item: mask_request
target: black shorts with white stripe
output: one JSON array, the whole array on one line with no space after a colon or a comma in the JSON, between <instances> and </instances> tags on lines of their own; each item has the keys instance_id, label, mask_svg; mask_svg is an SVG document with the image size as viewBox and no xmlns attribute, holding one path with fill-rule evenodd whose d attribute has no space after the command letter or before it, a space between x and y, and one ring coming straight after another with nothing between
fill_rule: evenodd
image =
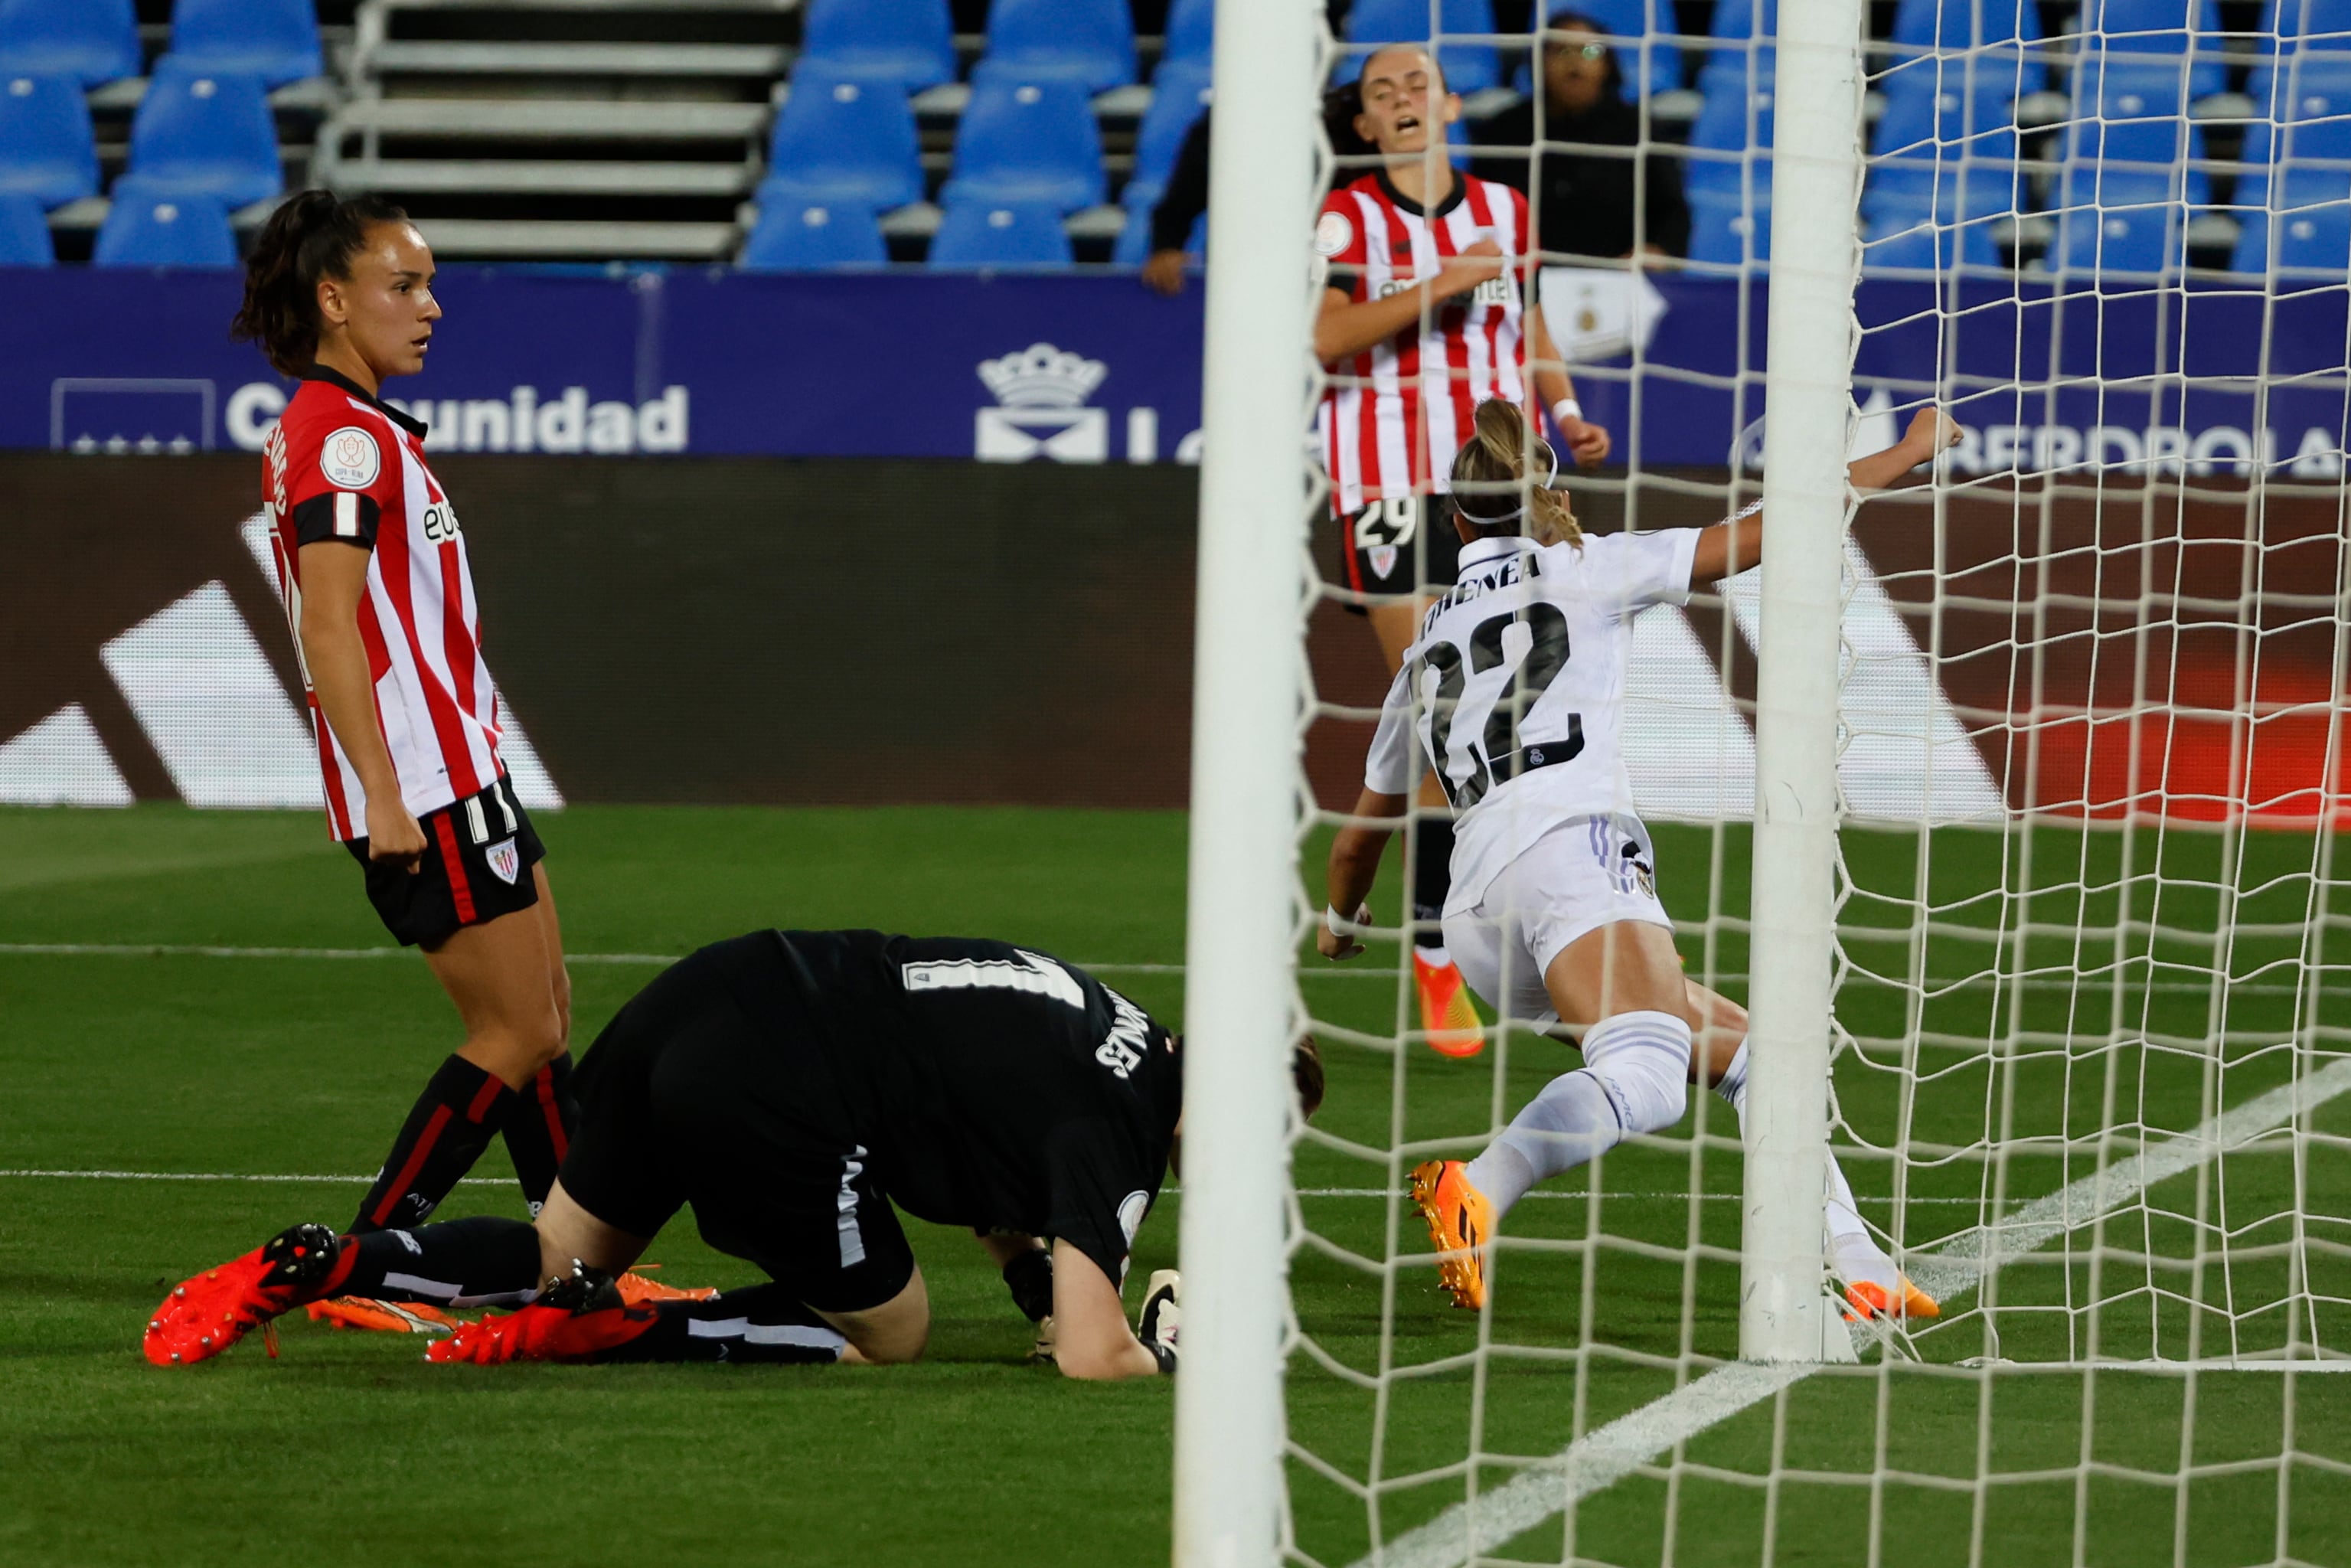
<instances>
[{"instance_id":1,"label":"black shorts with white stripe","mask_svg":"<svg viewBox=\"0 0 2351 1568\"><path fill-rule=\"evenodd\" d=\"M435 948L456 930L536 905L538 895L531 868L544 858L544 848L507 778L502 775L490 787L419 819L427 844L415 869L369 860L369 839L349 840L347 847L364 870L368 895L387 929L403 945Z\"/></svg>"}]
</instances>

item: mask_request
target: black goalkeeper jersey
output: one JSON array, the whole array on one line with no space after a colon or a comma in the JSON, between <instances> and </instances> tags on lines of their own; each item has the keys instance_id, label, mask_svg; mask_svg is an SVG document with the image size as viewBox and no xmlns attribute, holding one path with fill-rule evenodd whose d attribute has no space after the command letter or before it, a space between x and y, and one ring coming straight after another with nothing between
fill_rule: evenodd
<instances>
[{"instance_id":1,"label":"black goalkeeper jersey","mask_svg":"<svg viewBox=\"0 0 2351 1568\"><path fill-rule=\"evenodd\" d=\"M859 1142L870 1150L877 1185L909 1213L935 1223L1023 1232L1071 1241L1120 1283L1133 1239L1163 1182L1181 1104L1182 1059L1176 1037L1136 1006L1088 974L1049 955L990 940L913 937L858 930L765 932L750 1007L773 1010L779 1034L809 1032L832 1069Z\"/></svg>"}]
</instances>

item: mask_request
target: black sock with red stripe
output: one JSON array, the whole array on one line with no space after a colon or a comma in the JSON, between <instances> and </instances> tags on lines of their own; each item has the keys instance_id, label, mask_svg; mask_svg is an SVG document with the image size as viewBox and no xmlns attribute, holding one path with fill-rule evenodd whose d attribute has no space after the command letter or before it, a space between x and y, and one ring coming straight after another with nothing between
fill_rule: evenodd
<instances>
[{"instance_id":1,"label":"black sock with red stripe","mask_svg":"<svg viewBox=\"0 0 2351 1568\"><path fill-rule=\"evenodd\" d=\"M540 1249L536 1228L528 1222L503 1217L481 1216L407 1229L375 1231L346 1238L335 1267L319 1295L357 1295L393 1301L423 1301L444 1306L460 1300L472 1303L502 1303L528 1295L539 1286Z\"/></svg>"},{"instance_id":2,"label":"black sock with red stripe","mask_svg":"<svg viewBox=\"0 0 2351 1568\"><path fill-rule=\"evenodd\" d=\"M515 1093L492 1073L454 1054L435 1072L402 1128L350 1231L356 1234L422 1224L477 1159L503 1122Z\"/></svg>"},{"instance_id":3,"label":"black sock with red stripe","mask_svg":"<svg viewBox=\"0 0 2351 1568\"><path fill-rule=\"evenodd\" d=\"M538 1214L553 1185L577 1124L577 1104L571 1092L572 1060L568 1051L544 1068L514 1096L500 1128L532 1215Z\"/></svg>"}]
</instances>

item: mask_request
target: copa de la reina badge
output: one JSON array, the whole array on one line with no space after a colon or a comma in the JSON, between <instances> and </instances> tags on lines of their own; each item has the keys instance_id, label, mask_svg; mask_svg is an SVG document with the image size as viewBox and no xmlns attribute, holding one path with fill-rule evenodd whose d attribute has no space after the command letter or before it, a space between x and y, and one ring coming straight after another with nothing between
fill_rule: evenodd
<instances>
[{"instance_id":1,"label":"copa de la reina badge","mask_svg":"<svg viewBox=\"0 0 2351 1568\"><path fill-rule=\"evenodd\" d=\"M365 489L375 482L381 468L381 453L374 436L360 427L347 426L335 431L326 438L321 447L320 468L324 476L336 486L350 489Z\"/></svg>"}]
</instances>

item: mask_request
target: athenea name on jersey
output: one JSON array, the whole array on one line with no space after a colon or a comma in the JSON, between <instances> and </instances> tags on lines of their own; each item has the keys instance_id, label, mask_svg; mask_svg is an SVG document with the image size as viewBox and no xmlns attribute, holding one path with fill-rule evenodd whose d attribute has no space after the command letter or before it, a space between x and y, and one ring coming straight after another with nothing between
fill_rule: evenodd
<instances>
[{"instance_id":1,"label":"athenea name on jersey","mask_svg":"<svg viewBox=\"0 0 2351 1568\"><path fill-rule=\"evenodd\" d=\"M1474 905L1495 873L1547 831L1573 818L1633 810L1621 737L1630 619L1645 607L1686 598L1698 530L1679 529L1646 536L1618 535L1543 549L1518 537L1480 540L1464 548L1458 584L1432 605L1388 695L1365 769L1368 789L1402 795L1413 787L1411 743L1415 738L1458 815L1450 911Z\"/></svg>"}]
</instances>

